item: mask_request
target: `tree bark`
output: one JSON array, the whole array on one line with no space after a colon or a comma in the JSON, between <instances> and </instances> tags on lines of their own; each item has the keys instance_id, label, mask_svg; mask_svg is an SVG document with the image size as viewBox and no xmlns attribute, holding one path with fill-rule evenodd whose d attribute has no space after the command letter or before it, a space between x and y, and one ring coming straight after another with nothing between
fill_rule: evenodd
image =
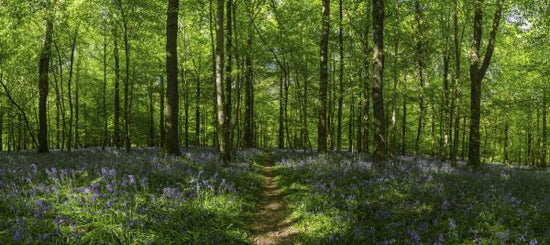
<instances>
[{"instance_id":1,"label":"tree bark","mask_svg":"<svg viewBox=\"0 0 550 245\"><path fill-rule=\"evenodd\" d=\"M104 130L103 149L105 149L109 144L108 123L107 105L106 101L107 93L107 45L108 47L107 40L107 28L105 25L103 28L103 44L104 42L103 49L103 92L102 103L104 126L103 124Z\"/></svg>"},{"instance_id":2,"label":"tree bark","mask_svg":"<svg viewBox=\"0 0 550 245\"><path fill-rule=\"evenodd\" d=\"M160 76L159 92L160 96L159 117L159 125L160 137L159 144L161 148L164 148L165 144L166 133L165 124L165 91L164 80L164 76Z\"/></svg>"},{"instance_id":3,"label":"tree bark","mask_svg":"<svg viewBox=\"0 0 550 245\"><path fill-rule=\"evenodd\" d=\"M179 135L178 131L179 127L179 119L178 115L179 111L178 75L177 56L177 43L178 21L179 0L169 0L168 3L167 13L166 46L166 68L167 76L166 97L165 125L167 136L166 134L164 149L165 153L172 155L180 155L179 142Z\"/></svg>"},{"instance_id":4,"label":"tree bark","mask_svg":"<svg viewBox=\"0 0 550 245\"><path fill-rule=\"evenodd\" d=\"M396 1L395 7L396 15L396 24L395 39L394 52L395 58L394 56L393 73L393 83L392 100L391 131L390 129L391 139L391 143L389 147L389 152L392 159L394 158L396 145L397 123L397 91L399 79L399 70L398 66L399 62L399 53L400 31L399 6L399 1Z\"/></svg>"},{"instance_id":5,"label":"tree bark","mask_svg":"<svg viewBox=\"0 0 550 245\"><path fill-rule=\"evenodd\" d=\"M113 32L113 36L114 48L113 46L114 53L115 65L114 70L115 74L114 95L114 125L113 140L113 144L117 147L122 147L121 137L120 132L120 59L119 55L118 36L118 25L114 24Z\"/></svg>"},{"instance_id":6,"label":"tree bark","mask_svg":"<svg viewBox=\"0 0 550 245\"><path fill-rule=\"evenodd\" d=\"M49 153L48 140L47 113L47 101L49 86L48 75L49 71L49 67L51 55L51 48L53 32L53 17L48 15L46 22L46 30L44 42L44 46L43 46L39 61L39 122L38 145L38 153Z\"/></svg>"},{"instance_id":7,"label":"tree bark","mask_svg":"<svg viewBox=\"0 0 550 245\"><path fill-rule=\"evenodd\" d=\"M245 84L245 110L244 133L244 148L250 148L255 146L254 138L254 95L253 90L254 86L253 81L253 62L251 52L252 47L253 43L253 14L251 6L252 5L251 1L247 4L248 23L247 44L248 48L246 53L245 62L246 71Z\"/></svg>"},{"instance_id":8,"label":"tree bark","mask_svg":"<svg viewBox=\"0 0 550 245\"><path fill-rule=\"evenodd\" d=\"M339 89L338 100L337 123L337 151L341 151L342 131L342 113L343 101L344 87L343 83L344 77L344 56L343 33L343 0L339 0L339 54L340 58L339 63Z\"/></svg>"},{"instance_id":9,"label":"tree bark","mask_svg":"<svg viewBox=\"0 0 550 245\"><path fill-rule=\"evenodd\" d=\"M470 124L469 145L468 165L475 168L479 168L481 166L480 155L480 130L481 102L481 83L486 73L492 57L496 41L496 36L500 23L502 11L502 0L497 0L497 9L494 16L492 27L486 52L482 61L480 56L483 22L483 12L482 10L483 0L476 0L475 3L474 28L474 39L470 54L470 70L471 92Z\"/></svg>"},{"instance_id":10,"label":"tree bark","mask_svg":"<svg viewBox=\"0 0 550 245\"><path fill-rule=\"evenodd\" d=\"M375 123L374 142L374 162L379 165L386 160L386 144L384 114L383 93L382 89L383 85L384 63L384 0L373 0L373 28L374 32L373 39L374 46L373 53L374 62L373 83L372 94L373 92L373 106Z\"/></svg>"},{"instance_id":11,"label":"tree bark","mask_svg":"<svg viewBox=\"0 0 550 245\"><path fill-rule=\"evenodd\" d=\"M425 84L424 67L423 56L424 52L423 39L422 41L424 28L421 22L423 17L423 16L420 4L417 0L415 2L415 19L417 23L417 28L419 35L418 40L416 46L416 56L419 74L420 90L421 90L418 98L419 104L419 112L417 132L416 136L415 145L415 155L417 159L420 156L421 152L421 145L423 126L423 119L425 112L424 98L425 96Z\"/></svg>"},{"instance_id":12,"label":"tree bark","mask_svg":"<svg viewBox=\"0 0 550 245\"><path fill-rule=\"evenodd\" d=\"M330 24L329 20L330 16L330 0L322 0L322 26L320 42L320 79L319 100L320 100L318 112L318 152L322 154L327 153L327 97L328 75L328 43L330 28Z\"/></svg>"},{"instance_id":13,"label":"tree bark","mask_svg":"<svg viewBox=\"0 0 550 245\"><path fill-rule=\"evenodd\" d=\"M227 129L229 131L228 119L225 114L226 102L224 96L223 78L224 72L223 70L224 66L224 30L223 26L224 10L224 0L217 0L216 23L216 63L216 90L217 112L218 127L219 131L218 138L218 146L220 154L220 159L223 165L227 165L231 159L231 153L228 146L229 142Z\"/></svg>"}]
</instances>

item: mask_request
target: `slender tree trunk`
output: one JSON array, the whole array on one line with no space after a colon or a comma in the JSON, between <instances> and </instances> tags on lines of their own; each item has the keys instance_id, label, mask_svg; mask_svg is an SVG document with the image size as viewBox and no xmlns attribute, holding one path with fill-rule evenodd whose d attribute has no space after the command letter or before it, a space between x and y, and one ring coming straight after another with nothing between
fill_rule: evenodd
<instances>
[{"instance_id":1,"label":"slender tree trunk","mask_svg":"<svg viewBox=\"0 0 550 245\"><path fill-rule=\"evenodd\" d=\"M153 84L153 80L150 80L149 83L148 87L149 105L149 141L148 146L152 148L155 144L155 137L154 126L155 128L154 121L154 109L153 90L154 92Z\"/></svg>"},{"instance_id":2,"label":"slender tree trunk","mask_svg":"<svg viewBox=\"0 0 550 245\"><path fill-rule=\"evenodd\" d=\"M177 56L177 43L178 21L179 0L169 0L168 3L167 13L166 50L166 61L167 83L166 92L167 98L166 102L165 121L166 135L164 147L165 153L173 155L179 155L180 153L178 136L179 122L178 114L179 110L178 75Z\"/></svg>"},{"instance_id":3,"label":"slender tree trunk","mask_svg":"<svg viewBox=\"0 0 550 245\"><path fill-rule=\"evenodd\" d=\"M109 145L108 124L107 105L106 101L107 93L107 45L108 47L107 40L107 28L108 27L104 26L103 33L103 44L104 42L103 49L103 91L102 104L104 125L104 130L103 149Z\"/></svg>"},{"instance_id":4,"label":"slender tree trunk","mask_svg":"<svg viewBox=\"0 0 550 245\"><path fill-rule=\"evenodd\" d=\"M318 112L318 152L322 154L327 153L327 97L328 75L328 45L330 29L330 24L329 20L330 16L330 0L322 0L322 26L320 46L320 79L319 100L320 100Z\"/></svg>"},{"instance_id":5,"label":"slender tree trunk","mask_svg":"<svg viewBox=\"0 0 550 245\"><path fill-rule=\"evenodd\" d=\"M76 48L76 44L78 33L78 29L75 29L74 35L72 37L72 41L70 58L69 75L67 91L69 106L69 127L67 144L67 148L70 152L73 145L73 130L74 112L72 94L72 85L74 62L74 57Z\"/></svg>"},{"instance_id":6,"label":"slender tree trunk","mask_svg":"<svg viewBox=\"0 0 550 245\"><path fill-rule=\"evenodd\" d=\"M160 82L159 87L159 93L160 97L159 106L159 129L160 135L159 146L164 149L166 136L165 121L165 95L164 76L160 76L159 81Z\"/></svg>"},{"instance_id":7,"label":"slender tree trunk","mask_svg":"<svg viewBox=\"0 0 550 245\"><path fill-rule=\"evenodd\" d=\"M508 122L505 123L504 136L504 163L508 164L509 162L509 126Z\"/></svg>"},{"instance_id":8,"label":"slender tree trunk","mask_svg":"<svg viewBox=\"0 0 550 245\"><path fill-rule=\"evenodd\" d=\"M384 115L383 94L383 90L384 58L384 16L385 18L384 9L384 0L373 0L373 26L374 34L373 39L374 47L373 52L374 62L373 85L372 91L373 95L373 103L375 124L374 141L374 162L379 165L386 160L386 144Z\"/></svg>"},{"instance_id":9,"label":"slender tree trunk","mask_svg":"<svg viewBox=\"0 0 550 245\"><path fill-rule=\"evenodd\" d=\"M0 110L0 152L2 152L4 148L3 147L3 134L4 136L3 125L4 127L3 122L4 112Z\"/></svg>"},{"instance_id":10,"label":"slender tree trunk","mask_svg":"<svg viewBox=\"0 0 550 245\"><path fill-rule=\"evenodd\" d=\"M280 149L284 148L284 94L283 96L284 91L283 86L284 88L284 80L283 75L281 72L279 79L279 103L278 130L278 148Z\"/></svg>"},{"instance_id":11,"label":"slender tree trunk","mask_svg":"<svg viewBox=\"0 0 550 245\"><path fill-rule=\"evenodd\" d=\"M75 132L74 136L75 142L74 148L79 148L80 146L79 130L80 130L79 120L80 112L79 102L80 95L79 97L80 77L80 61L81 61L80 57L77 57L78 59L76 63L75 86ZM80 56L80 52L79 50L79 54Z\"/></svg>"},{"instance_id":12,"label":"slender tree trunk","mask_svg":"<svg viewBox=\"0 0 550 245\"><path fill-rule=\"evenodd\" d=\"M44 46L43 46L39 61L39 122L38 145L38 153L45 153L49 152L48 141L47 114L47 101L49 86L48 79L49 67L51 55L51 48L53 32L53 16L48 16L46 22L46 30L44 42Z\"/></svg>"},{"instance_id":13,"label":"slender tree trunk","mask_svg":"<svg viewBox=\"0 0 550 245\"><path fill-rule=\"evenodd\" d=\"M227 10L226 17L226 26L227 30L226 37L227 40L226 45L226 68L225 95L224 108L225 110L224 115L226 118L226 128L225 132L227 141L227 145L226 147L228 152L232 152L232 125L231 123L232 93L233 78L232 73L232 65L233 51L232 36L233 32L232 27L232 10L233 0L226 0L226 6Z\"/></svg>"},{"instance_id":14,"label":"slender tree trunk","mask_svg":"<svg viewBox=\"0 0 550 245\"><path fill-rule=\"evenodd\" d=\"M453 20L454 28L454 52L455 58L454 93L454 99L452 102L450 113L451 115L450 125L453 123L453 115L454 117L454 130L452 138L452 143L450 156L451 164L456 167L459 142L460 118L460 102L461 92L460 88L461 68L461 45L458 30L458 10L459 12L458 4L458 0L456 0Z\"/></svg>"},{"instance_id":15,"label":"slender tree trunk","mask_svg":"<svg viewBox=\"0 0 550 245\"><path fill-rule=\"evenodd\" d=\"M196 96L195 101L196 99L195 110L195 145L200 147L201 143L201 136L200 138L201 130L201 120L200 107L201 103L200 99L201 95L200 76L200 68L201 62L199 58L199 68L197 68L196 80L196 84L195 88Z\"/></svg>"},{"instance_id":16,"label":"slender tree trunk","mask_svg":"<svg viewBox=\"0 0 550 245\"><path fill-rule=\"evenodd\" d=\"M129 92L130 86L129 82L130 76L130 48L128 31L128 23L126 13L121 1L119 1L119 9L121 13L123 28L123 34L125 54L125 66L124 89L124 118L125 126L124 124L125 132L125 148L128 153L131 149L131 143L130 120L130 103Z\"/></svg>"},{"instance_id":17,"label":"slender tree trunk","mask_svg":"<svg viewBox=\"0 0 550 245\"><path fill-rule=\"evenodd\" d=\"M407 101L405 93L403 94L402 111L403 111L402 121L401 144L401 154L404 155L406 154L406 143L407 115Z\"/></svg>"},{"instance_id":18,"label":"slender tree trunk","mask_svg":"<svg viewBox=\"0 0 550 245\"><path fill-rule=\"evenodd\" d=\"M416 136L415 145L415 153L417 159L420 156L421 152L421 145L423 126L423 118L425 114L425 104L424 106L425 89L424 64L423 59L424 49L422 37L424 29L422 22L423 20L423 15L420 4L417 0L415 2L415 17L417 24L417 29L419 33L418 40L416 46L416 55L419 74L420 90L419 99L418 97L419 105L419 112L417 132Z\"/></svg>"},{"instance_id":19,"label":"slender tree trunk","mask_svg":"<svg viewBox=\"0 0 550 245\"><path fill-rule=\"evenodd\" d=\"M343 0L339 0L339 54L340 58L339 63L339 86L338 101L337 124L337 151L341 151L342 131L342 113L343 101L344 87L343 83L344 77L344 56L343 33Z\"/></svg>"},{"instance_id":20,"label":"slender tree trunk","mask_svg":"<svg viewBox=\"0 0 550 245\"><path fill-rule=\"evenodd\" d=\"M224 10L224 0L217 0L216 23L216 63L216 86L217 112L218 127L219 131L218 142L218 146L220 154L220 159L223 165L227 165L231 159L231 154L229 146L230 143L228 138L229 134L227 131L230 127L227 120L228 118L225 114L227 108L225 104L226 102L224 96L223 78L224 72L223 70L224 66L224 30L223 26Z\"/></svg>"},{"instance_id":21,"label":"slender tree trunk","mask_svg":"<svg viewBox=\"0 0 550 245\"><path fill-rule=\"evenodd\" d=\"M542 144L541 165L544 167L548 166L547 165L547 106L548 108L547 101L547 88L543 88L543 97L542 118Z\"/></svg>"},{"instance_id":22,"label":"slender tree trunk","mask_svg":"<svg viewBox=\"0 0 550 245\"><path fill-rule=\"evenodd\" d=\"M394 55L395 55L393 67L393 82L392 103L391 128L390 132L391 136L391 143L389 147L390 148L389 152L392 159L394 158L396 145L397 118L396 114L397 104L397 92L399 76L399 70L398 66L399 62L399 53L400 31L399 6L399 1L396 1L395 7L396 15L396 27L395 36Z\"/></svg>"},{"instance_id":23,"label":"slender tree trunk","mask_svg":"<svg viewBox=\"0 0 550 245\"><path fill-rule=\"evenodd\" d=\"M254 101L253 86L254 88L253 79L253 62L251 52L253 44L253 15L252 4L250 0L247 6L248 21L247 46L247 50L245 60L246 73L245 82L245 109L244 132L244 148L250 148L255 146L254 127Z\"/></svg>"},{"instance_id":24,"label":"slender tree trunk","mask_svg":"<svg viewBox=\"0 0 550 245\"><path fill-rule=\"evenodd\" d=\"M113 33L114 49L113 47L114 53L115 65L114 70L115 74L114 95L114 123L113 142L116 147L120 147L122 146L120 130L120 60L119 56L118 37L118 29L116 23L114 26Z\"/></svg>"}]
</instances>

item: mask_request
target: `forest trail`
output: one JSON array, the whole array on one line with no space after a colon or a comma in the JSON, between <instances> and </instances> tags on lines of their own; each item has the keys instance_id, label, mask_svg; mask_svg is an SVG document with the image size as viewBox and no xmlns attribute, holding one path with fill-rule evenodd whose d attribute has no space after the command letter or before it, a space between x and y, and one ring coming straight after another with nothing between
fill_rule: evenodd
<instances>
[{"instance_id":1,"label":"forest trail","mask_svg":"<svg viewBox=\"0 0 550 245\"><path fill-rule=\"evenodd\" d=\"M264 158L264 167L265 183L261 198L257 211L254 224L252 228L254 236L253 240L253 244L257 245L280 244L293 244L290 238L295 234L291 228L291 223L288 217L288 210L286 204L283 199L283 196L276 180L273 168L273 157L272 153L265 153Z\"/></svg>"}]
</instances>

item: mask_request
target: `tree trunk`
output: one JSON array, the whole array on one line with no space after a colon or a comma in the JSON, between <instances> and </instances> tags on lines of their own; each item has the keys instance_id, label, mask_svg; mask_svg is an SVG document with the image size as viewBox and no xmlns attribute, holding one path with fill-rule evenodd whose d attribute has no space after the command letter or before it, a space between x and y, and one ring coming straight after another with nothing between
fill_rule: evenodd
<instances>
[{"instance_id":1,"label":"tree trunk","mask_svg":"<svg viewBox=\"0 0 550 245\"><path fill-rule=\"evenodd\" d=\"M284 91L283 89L284 85L284 81L283 74L280 74L279 81L279 105L278 126L278 148L280 149L284 148L284 94L283 96Z\"/></svg>"},{"instance_id":2,"label":"tree trunk","mask_svg":"<svg viewBox=\"0 0 550 245\"><path fill-rule=\"evenodd\" d=\"M480 56L483 22L483 12L482 10L483 0L476 0L475 3L474 30L474 37L471 51L470 64L471 97L470 120L469 149L468 165L475 168L479 168L481 166L480 155L480 133L481 95L481 83L486 73L492 57L496 40L496 35L500 24L502 9L502 0L497 0L497 9L494 16L493 23L486 52L482 61Z\"/></svg>"},{"instance_id":3,"label":"tree trunk","mask_svg":"<svg viewBox=\"0 0 550 245\"><path fill-rule=\"evenodd\" d=\"M247 6L248 22L247 44L247 48L245 60L246 73L245 82L245 109L244 132L244 148L250 148L255 146L254 135L254 101L253 86L254 88L253 79L253 64L251 52L253 44L253 11L251 7L252 3L250 1Z\"/></svg>"},{"instance_id":4,"label":"tree trunk","mask_svg":"<svg viewBox=\"0 0 550 245\"><path fill-rule=\"evenodd\" d=\"M373 96L373 105L375 125L374 140L374 162L379 165L386 160L386 144L384 115L383 94L382 90L384 69L384 22L384 0L373 0L373 26L374 30L373 41L374 45L373 54L374 61L373 84L372 90Z\"/></svg>"},{"instance_id":5,"label":"tree trunk","mask_svg":"<svg viewBox=\"0 0 550 245\"><path fill-rule=\"evenodd\" d=\"M397 93L399 73L398 65L399 63L399 50L400 32L399 5L399 1L396 1L395 7L396 15L396 23L395 40L394 51L393 78L392 104L391 121L392 122L390 131L391 137L391 143L389 149L390 156L393 160L395 153L396 143L397 120L396 116L397 102Z\"/></svg>"},{"instance_id":6,"label":"tree trunk","mask_svg":"<svg viewBox=\"0 0 550 245\"><path fill-rule=\"evenodd\" d=\"M547 88L543 88L543 97L542 118L542 148L541 161L541 165L546 168L547 162Z\"/></svg>"},{"instance_id":7,"label":"tree trunk","mask_svg":"<svg viewBox=\"0 0 550 245\"><path fill-rule=\"evenodd\" d=\"M195 101L196 99L195 110L195 145L200 147L201 143L200 139L201 127L200 129L201 124L201 120L200 107L201 103L200 99L201 95L200 78L200 69L201 68L197 68L196 81L196 85L195 89L196 95ZM199 58L199 67L200 67L201 63Z\"/></svg>"},{"instance_id":8,"label":"tree trunk","mask_svg":"<svg viewBox=\"0 0 550 245\"><path fill-rule=\"evenodd\" d=\"M38 153L45 153L49 152L48 141L47 113L47 100L49 87L48 79L49 67L51 55L51 48L53 32L53 17L48 15L46 22L46 31L45 35L44 44L40 57L39 64L39 122L38 145Z\"/></svg>"},{"instance_id":9,"label":"tree trunk","mask_svg":"<svg viewBox=\"0 0 550 245\"><path fill-rule=\"evenodd\" d=\"M154 109L153 90L154 92L153 84L153 80L150 80L148 85L149 107L149 141L148 146L152 148L155 144L154 119Z\"/></svg>"},{"instance_id":10,"label":"tree trunk","mask_svg":"<svg viewBox=\"0 0 550 245\"><path fill-rule=\"evenodd\" d=\"M322 154L327 153L327 97L328 75L328 45L330 29L330 24L329 20L330 16L330 0L322 0L322 27L320 43L320 79L319 100L320 100L318 112L318 152Z\"/></svg>"},{"instance_id":11,"label":"tree trunk","mask_svg":"<svg viewBox=\"0 0 550 245\"><path fill-rule=\"evenodd\" d=\"M343 99L344 87L343 83L344 75L344 56L343 33L343 6L342 0L339 0L339 54L340 58L339 63L339 89L338 100L337 123L337 151L341 151L342 131L342 115Z\"/></svg>"},{"instance_id":12,"label":"tree trunk","mask_svg":"<svg viewBox=\"0 0 550 245\"><path fill-rule=\"evenodd\" d=\"M216 23L216 63L216 90L217 112L218 127L219 131L218 138L218 146L220 154L220 159L223 165L227 165L231 159L231 153L228 144L231 142L229 142L227 130L229 130L228 119L225 114L226 102L224 96L223 77L224 73L223 69L224 49L224 30L223 26L224 8L224 0L217 0Z\"/></svg>"},{"instance_id":13,"label":"tree trunk","mask_svg":"<svg viewBox=\"0 0 550 245\"><path fill-rule=\"evenodd\" d=\"M103 33L103 43L104 41L103 50L103 91L102 104L104 125L104 130L103 149L109 145L108 125L108 121L106 97L107 95L107 32L106 28L108 27L104 26Z\"/></svg>"},{"instance_id":14,"label":"tree trunk","mask_svg":"<svg viewBox=\"0 0 550 245\"><path fill-rule=\"evenodd\" d=\"M128 23L126 13L121 1L119 1L119 9L121 13L123 28L123 34L125 54L125 67L124 90L124 116L125 126L124 124L125 132L125 148L128 153L131 149L130 115L130 106L129 89L130 83L129 85L130 69L130 48L128 32Z\"/></svg>"},{"instance_id":15,"label":"tree trunk","mask_svg":"<svg viewBox=\"0 0 550 245\"><path fill-rule=\"evenodd\" d=\"M159 108L159 129L160 135L159 146L164 149L166 135L165 122L165 91L164 80L164 76L160 76L159 81L160 79L159 90L160 99Z\"/></svg>"},{"instance_id":16,"label":"tree trunk","mask_svg":"<svg viewBox=\"0 0 550 245\"><path fill-rule=\"evenodd\" d=\"M423 119L425 112L424 98L425 96L425 89L424 64L423 59L424 49L422 37L424 28L421 22L423 18L423 15L420 4L417 0L415 3L415 17L417 24L417 28L419 35L418 40L416 46L416 55L419 74L420 90L420 94L418 99L419 103L419 112L417 132L416 136L415 145L415 155L417 159L420 156L421 152L421 145L423 126Z\"/></svg>"},{"instance_id":17,"label":"tree trunk","mask_svg":"<svg viewBox=\"0 0 550 245\"><path fill-rule=\"evenodd\" d=\"M118 37L118 29L116 24L114 24L113 34L114 48L113 47L114 53L115 65L114 70L115 74L114 95L114 122L113 143L117 148L122 146L121 140L120 127L120 60L119 56Z\"/></svg>"},{"instance_id":18,"label":"tree trunk","mask_svg":"<svg viewBox=\"0 0 550 245\"><path fill-rule=\"evenodd\" d=\"M166 69L167 75L166 100L165 123L166 133L164 149L165 153L173 155L178 155L180 154L178 134L179 124L178 116L179 108L178 77L177 54L177 43L178 21L179 0L169 0L168 3L167 13L166 46Z\"/></svg>"},{"instance_id":19,"label":"tree trunk","mask_svg":"<svg viewBox=\"0 0 550 245\"><path fill-rule=\"evenodd\" d=\"M454 99L451 106L450 113L451 117L450 124L453 124L453 116L454 118L454 132L453 132L451 149L450 158L452 166L456 166L457 160L458 149L459 141L460 119L460 101L461 93L460 88L461 66L461 47L460 40L458 34L458 10L459 12L458 4L458 0L455 1L454 19L453 17L454 27L454 46L455 58L454 93Z\"/></svg>"},{"instance_id":20,"label":"tree trunk","mask_svg":"<svg viewBox=\"0 0 550 245\"><path fill-rule=\"evenodd\" d=\"M72 81L73 75L74 61L74 57L76 48L76 44L78 33L78 29L75 29L74 35L72 37L72 41L70 58L69 75L67 91L69 106L69 129L68 133L67 148L69 152L73 146L73 128L74 112L72 96Z\"/></svg>"},{"instance_id":21,"label":"tree trunk","mask_svg":"<svg viewBox=\"0 0 550 245\"><path fill-rule=\"evenodd\" d=\"M227 30L226 37L227 41L226 46L226 50L227 54L226 57L227 61L226 66L225 96L224 107L225 111L224 113L226 125L226 129L225 131L227 143L226 147L228 152L231 152L232 148L232 130L231 119L232 97L232 87L233 83L232 70L233 47L232 42L232 36L233 32L232 27L232 10L233 0L227 0L226 9L227 13L226 14L226 26Z\"/></svg>"}]
</instances>

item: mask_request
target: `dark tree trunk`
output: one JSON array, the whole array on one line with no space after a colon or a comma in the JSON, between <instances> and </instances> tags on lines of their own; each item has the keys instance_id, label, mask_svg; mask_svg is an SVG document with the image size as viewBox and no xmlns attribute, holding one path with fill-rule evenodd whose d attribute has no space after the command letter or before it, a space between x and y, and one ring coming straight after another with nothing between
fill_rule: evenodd
<instances>
[{"instance_id":1,"label":"dark tree trunk","mask_svg":"<svg viewBox=\"0 0 550 245\"><path fill-rule=\"evenodd\" d=\"M330 0L322 0L322 28L320 42L320 81L319 98L320 102L318 112L318 153L327 153L327 97L328 75L328 47L330 28L330 24L329 20L330 16Z\"/></svg>"},{"instance_id":2,"label":"dark tree trunk","mask_svg":"<svg viewBox=\"0 0 550 245\"><path fill-rule=\"evenodd\" d=\"M543 90L542 121L542 148L541 161L541 165L546 168L547 160L547 88L544 88Z\"/></svg>"},{"instance_id":3,"label":"dark tree trunk","mask_svg":"<svg viewBox=\"0 0 550 245\"><path fill-rule=\"evenodd\" d=\"M119 56L118 37L118 29L116 23L113 30L113 34L114 48L113 46L114 53L115 65L114 70L115 74L114 95L114 126L113 139L113 143L117 148L122 146L121 140L120 127L120 60Z\"/></svg>"},{"instance_id":4,"label":"dark tree trunk","mask_svg":"<svg viewBox=\"0 0 550 245\"><path fill-rule=\"evenodd\" d=\"M53 17L49 16L46 22L46 31L45 35L44 44L40 57L39 64L39 122L38 145L38 153L45 153L49 152L48 141L47 113L47 101L49 86L48 77L49 67L51 55L51 48L53 32Z\"/></svg>"},{"instance_id":5,"label":"dark tree trunk","mask_svg":"<svg viewBox=\"0 0 550 245\"><path fill-rule=\"evenodd\" d=\"M375 128L374 137L374 162L378 164L386 160L386 146L385 127L384 116L383 93L382 88L383 84L384 64L384 1L382 0L373 0L373 32L374 30L373 41L374 45L373 52L374 63L373 82L373 88L372 86Z\"/></svg>"},{"instance_id":6,"label":"dark tree trunk","mask_svg":"<svg viewBox=\"0 0 550 245\"><path fill-rule=\"evenodd\" d=\"M121 13L123 28L123 34L125 54L125 67L124 90L124 119L125 125L124 123L125 133L125 147L128 153L131 149L131 143L130 120L130 101L129 94L130 86L129 82L130 76L130 48L128 31L128 22L125 10L123 5L121 1L119 1L119 9Z\"/></svg>"},{"instance_id":7,"label":"dark tree trunk","mask_svg":"<svg viewBox=\"0 0 550 245\"><path fill-rule=\"evenodd\" d=\"M167 78L166 97L165 125L167 136L166 134L164 149L165 153L173 155L178 155L180 154L178 134L179 122L178 118L179 106L178 81L177 50L178 15L179 4L179 0L169 0L168 3L167 13L166 50L166 66Z\"/></svg>"},{"instance_id":8,"label":"dark tree trunk","mask_svg":"<svg viewBox=\"0 0 550 245\"><path fill-rule=\"evenodd\" d=\"M454 98L452 102L450 110L450 114L451 118L449 122L451 126L453 123L453 116L454 118L454 131L452 134L452 143L450 155L451 164L456 167L457 159L459 142L460 120L460 102L461 92L460 88L461 66L461 38L459 38L458 25L458 1L455 1L455 7L453 19L454 29L454 36L453 34L454 42L455 67L454 84Z\"/></svg>"},{"instance_id":9,"label":"dark tree trunk","mask_svg":"<svg viewBox=\"0 0 550 245\"><path fill-rule=\"evenodd\" d=\"M67 148L70 152L73 145L73 131L74 111L72 95L72 84L74 69L74 57L76 48L76 44L78 33L78 29L75 29L75 33L72 37L72 41L70 58L69 75L67 91L69 106L69 127L67 144Z\"/></svg>"},{"instance_id":10,"label":"dark tree trunk","mask_svg":"<svg viewBox=\"0 0 550 245\"><path fill-rule=\"evenodd\" d=\"M395 154L397 142L397 111L397 92L399 76L399 67L398 69L399 61L399 50L400 32L399 27L400 29L399 8L399 1L396 1L395 9L396 13L396 24L395 39L394 52L393 77L393 82L392 101L391 128L390 132L391 136L391 143L389 146L389 150L390 156L393 160Z\"/></svg>"},{"instance_id":11,"label":"dark tree trunk","mask_svg":"<svg viewBox=\"0 0 550 245\"><path fill-rule=\"evenodd\" d=\"M227 30L226 37L227 41L226 46L226 53L227 51L226 60L227 58L226 68L225 95L224 108L225 110L224 115L226 118L226 125L227 127L225 131L227 142L227 151L231 153L232 147L232 127L231 123L232 93L233 78L232 75L232 63L233 53L232 36L233 32L232 27L232 8L233 0L227 0L226 9L227 13L226 14L226 26Z\"/></svg>"},{"instance_id":12,"label":"dark tree trunk","mask_svg":"<svg viewBox=\"0 0 550 245\"><path fill-rule=\"evenodd\" d=\"M246 71L245 84L245 109L244 132L244 148L250 148L255 146L254 127L254 101L253 86L254 88L253 79L253 62L251 52L252 47L253 43L253 13L251 8L251 4L249 1L247 8L248 19L249 23L248 22L247 44L248 48L246 53L245 62Z\"/></svg>"},{"instance_id":13,"label":"dark tree trunk","mask_svg":"<svg viewBox=\"0 0 550 245\"><path fill-rule=\"evenodd\" d=\"M284 148L284 96L284 88L283 90L284 84L284 76L282 72L281 73L279 79L279 105L278 126L278 148L280 149ZM281 68L281 72L283 69L285 68Z\"/></svg>"},{"instance_id":14,"label":"dark tree trunk","mask_svg":"<svg viewBox=\"0 0 550 245\"><path fill-rule=\"evenodd\" d=\"M164 148L166 135L165 122L165 91L164 80L164 76L160 76L159 92L160 96L159 117L159 127L160 135L159 146L163 148Z\"/></svg>"},{"instance_id":15,"label":"dark tree trunk","mask_svg":"<svg viewBox=\"0 0 550 245\"><path fill-rule=\"evenodd\" d=\"M471 100L470 117L469 151L468 165L478 169L481 165L480 156L480 130L481 102L481 83L486 73L492 57L496 41L496 35L500 24L502 9L502 0L497 0L497 9L494 16L492 28L489 38L488 45L483 60L480 54L481 50L481 45L483 22L483 0L476 0L475 3L474 30L474 40L472 45L470 61Z\"/></svg>"},{"instance_id":16,"label":"dark tree trunk","mask_svg":"<svg viewBox=\"0 0 550 245\"><path fill-rule=\"evenodd\" d=\"M196 96L195 101L196 99L195 110L195 145L200 147L201 143L200 136L201 130L200 125L201 127L201 120L200 107L201 103L200 99L201 95L200 78L200 69L201 68L197 68L196 80L196 84L195 88ZM199 67L200 67L201 63L199 58Z\"/></svg>"},{"instance_id":17,"label":"dark tree trunk","mask_svg":"<svg viewBox=\"0 0 550 245\"><path fill-rule=\"evenodd\" d=\"M340 58L339 63L339 87L338 100L337 123L337 151L341 151L342 131L342 115L343 99L344 87L343 83L344 75L344 56L343 33L343 5L342 0L339 0L339 54Z\"/></svg>"},{"instance_id":18,"label":"dark tree trunk","mask_svg":"<svg viewBox=\"0 0 550 245\"><path fill-rule=\"evenodd\" d=\"M148 146L152 148L155 144L155 137L154 126L155 128L154 121L154 109L153 90L154 92L153 84L153 80L149 81L148 89L149 103L149 141Z\"/></svg>"},{"instance_id":19,"label":"dark tree trunk","mask_svg":"<svg viewBox=\"0 0 550 245\"><path fill-rule=\"evenodd\" d=\"M103 43L104 41L103 50L103 92L102 103L104 126L103 124L104 130L103 149L109 145L108 124L107 105L106 101L107 93L107 43L107 33L106 26L104 26L103 33Z\"/></svg>"},{"instance_id":20,"label":"dark tree trunk","mask_svg":"<svg viewBox=\"0 0 550 245\"><path fill-rule=\"evenodd\" d=\"M424 49L422 37L424 29L424 27L422 23L423 19L423 15L420 4L417 0L415 3L415 19L417 23L417 30L419 34L418 40L416 46L416 56L419 73L420 93L418 98L419 104L419 112L417 132L416 136L415 145L415 154L417 159L421 153L421 145L423 126L423 122L425 111L425 106L424 102L425 90L424 61L423 62Z\"/></svg>"}]
</instances>

